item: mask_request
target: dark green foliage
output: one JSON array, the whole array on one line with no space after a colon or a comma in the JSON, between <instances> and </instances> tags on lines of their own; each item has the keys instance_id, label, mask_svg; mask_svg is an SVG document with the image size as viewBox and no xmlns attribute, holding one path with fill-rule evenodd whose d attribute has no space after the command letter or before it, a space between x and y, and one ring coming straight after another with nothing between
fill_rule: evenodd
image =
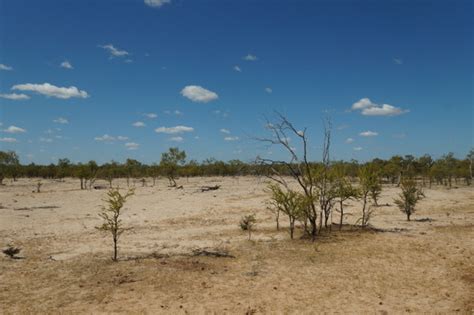
<instances>
[{"instance_id":1,"label":"dark green foliage","mask_svg":"<svg viewBox=\"0 0 474 315\"><path fill-rule=\"evenodd\" d=\"M404 178L401 183L401 188L402 192L399 194L399 198L395 199L394 201L401 211L407 215L407 221L410 221L411 214L415 213L416 209L415 207L418 201L424 198L424 194L421 188L419 188L415 180L411 178Z\"/></svg>"}]
</instances>

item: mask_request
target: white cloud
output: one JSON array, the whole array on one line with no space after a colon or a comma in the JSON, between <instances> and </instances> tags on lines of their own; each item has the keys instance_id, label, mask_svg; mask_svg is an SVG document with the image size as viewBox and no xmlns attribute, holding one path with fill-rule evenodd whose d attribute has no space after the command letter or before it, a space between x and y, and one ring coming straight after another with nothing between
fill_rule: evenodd
<instances>
[{"instance_id":1,"label":"white cloud","mask_svg":"<svg viewBox=\"0 0 474 315\"><path fill-rule=\"evenodd\" d=\"M401 115L401 114L409 112L409 110L403 110L400 108L395 107L391 105L385 104L384 104L380 107L374 107L364 108L362 111L362 115L371 116L394 116Z\"/></svg>"},{"instance_id":2,"label":"white cloud","mask_svg":"<svg viewBox=\"0 0 474 315\"><path fill-rule=\"evenodd\" d=\"M230 134L230 131L227 129L223 128L219 130L221 131L220 132L227 134Z\"/></svg>"},{"instance_id":3,"label":"white cloud","mask_svg":"<svg viewBox=\"0 0 474 315\"><path fill-rule=\"evenodd\" d=\"M0 98L3 98L11 100L26 100L31 98L28 95L24 94L10 93L12 94L0 94Z\"/></svg>"},{"instance_id":4,"label":"white cloud","mask_svg":"<svg viewBox=\"0 0 474 315\"><path fill-rule=\"evenodd\" d=\"M0 142L4 142L11 143L17 142L18 141L14 138L8 137L2 137L4 138L0 138Z\"/></svg>"},{"instance_id":5,"label":"white cloud","mask_svg":"<svg viewBox=\"0 0 474 315\"><path fill-rule=\"evenodd\" d=\"M352 138L347 138L345 141L345 143L349 144L354 142L354 139Z\"/></svg>"},{"instance_id":6,"label":"white cloud","mask_svg":"<svg viewBox=\"0 0 474 315\"><path fill-rule=\"evenodd\" d=\"M175 109L174 114L178 116L182 115L182 112L178 110L176 110Z\"/></svg>"},{"instance_id":7,"label":"white cloud","mask_svg":"<svg viewBox=\"0 0 474 315\"><path fill-rule=\"evenodd\" d=\"M243 56L243 60L250 61L254 61L258 60L257 56L250 54L246 55L244 58Z\"/></svg>"},{"instance_id":8,"label":"white cloud","mask_svg":"<svg viewBox=\"0 0 474 315\"><path fill-rule=\"evenodd\" d=\"M125 141L129 139L128 137L124 136L119 136L118 135L117 140L121 141Z\"/></svg>"},{"instance_id":9,"label":"white cloud","mask_svg":"<svg viewBox=\"0 0 474 315\"><path fill-rule=\"evenodd\" d=\"M403 60L400 58L393 58L393 62L398 65L402 65L403 64Z\"/></svg>"},{"instance_id":10,"label":"white cloud","mask_svg":"<svg viewBox=\"0 0 474 315\"><path fill-rule=\"evenodd\" d=\"M239 140L239 137L233 136L235 137L229 136L227 137L225 137L224 140L227 141L235 141Z\"/></svg>"},{"instance_id":11,"label":"white cloud","mask_svg":"<svg viewBox=\"0 0 474 315\"><path fill-rule=\"evenodd\" d=\"M409 112L409 110L404 110L400 108L387 104L377 105L379 104L374 103L368 98L363 98L353 104L351 108L353 110L361 110L361 114L367 116L395 116L403 114Z\"/></svg>"},{"instance_id":12,"label":"white cloud","mask_svg":"<svg viewBox=\"0 0 474 315\"><path fill-rule=\"evenodd\" d=\"M144 116L146 116L148 118L153 119L158 117L159 116L155 113L145 113Z\"/></svg>"},{"instance_id":13,"label":"white cloud","mask_svg":"<svg viewBox=\"0 0 474 315\"><path fill-rule=\"evenodd\" d=\"M129 52L125 51L126 50L121 50L115 47L111 44L106 44L108 45L100 45L98 46L106 50L110 53L110 56L111 58L116 57L123 57L129 55Z\"/></svg>"},{"instance_id":14,"label":"white cloud","mask_svg":"<svg viewBox=\"0 0 474 315\"><path fill-rule=\"evenodd\" d=\"M124 146L128 149L126 150L137 150L139 148L139 144L134 142L128 142L124 144L126 145Z\"/></svg>"},{"instance_id":15,"label":"white cloud","mask_svg":"<svg viewBox=\"0 0 474 315\"><path fill-rule=\"evenodd\" d=\"M354 147L353 150L356 151L360 151L364 148L360 147Z\"/></svg>"},{"instance_id":16,"label":"white cloud","mask_svg":"<svg viewBox=\"0 0 474 315\"><path fill-rule=\"evenodd\" d=\"M73 67L71 63L68 61L67 60L63 61L60 65L60 67L67 69L73 69Z\"/></svg>"},{"instance_id":17,"label":"white cloud","mask_svg":"<svg viewBox=\"0 0 474 315\"><path fill-rule=\"evenodd\" d=\"M273 92L272 88L268 87L266 87L265 90L266 93L271 94Z\"/></svg>"},{"instance_id":18,"label":"white cloud","mask_svg":"<svg viewBox=\"0 0 474 315\"><path fill-rule=\"evenodd\" d=\"M144 3L149 6L155 8L159 8L166 4L171 3L171 0L144 0Z\"/></svg>"},{"instance_id":19,"label":"white cloud","mask_svg":"<svg viewBox=\"0 0 474 315\"><path fill-rule=\"evenodd\" d=\"M194 102L206 103L214 100L218 99L218 95L216 93L206 89L200 86L193 85L189 85L182 89L181 94L185 97L189 99Z\"/></svg>"},{"instance_id":20,"label":"white cloud","mask_svg":"<svg viewBox=\"0 0 474 315\"><path fill-rule=\"evenodd\" d=\"M237 65L236 64L233 68L233 70L237 71L238 72L242 72L241 68Z\"/></svg>"},{"instance_id":21,"label":"white cloud","mask_svg":"<svg viewBox=\"0 0 474 315\"><path fill-rule=\"evenodd\" d=\"M53 141L53 139L49 138L40 137L39 141L42 142L48 143L52 143Z\"/></svg>"},{"instance_id":22,"label":"white cloud","mask_svg":"<svg viewBox=\"0 0 474 315\"><path fill-rule=\"evenodd\" d=\"M184 140L183 137L179 136L175 136L177 137L172 137L168 140L172 141L177 142L182 142Z\"/></svg>"},{"instance_id":23,"label":"white cloud","mask_svg":"<svg viewBox=\"0 0 474 315\"><path fill-rule=\"evenodd\" d=\"M370 99L368 98L363 98L353 104L352 106L352 110L357 110L366 108L374 106L376 106L376 104L372 103Z\"/></svg>"},{"instance_id":24,"label":"white cloud","mask_svg":"<svg viewBox=\"0 0 474 315\"><path fill-rule=\"evenodd\" d=\"M69 123L68 119L61 117L56 118L58 119L53 120L53 122L61 124L67 124Z\"/></svg>"},{"instance_id":25,"label":"white cloud","mask_svg":"<svg viewBox=\"0 0 474 315\"><path fill-rule=\"evenodd\" d=\"M94 140L98 141L111 142L116 140L115 137L111 136L107 134L103 134L105 135L99 137L95 137Z\"/></svg>"},{"instance_id":26,"label":"white cloud","mask_svg":"<svg viewBox=\"0 0 474 315\"><path fill-rule=\"evenodd\" d=\"M378 134L377 132L371 131L366 131L359 133L360 136L367 137L377 136Z\"/></svg>"},{"instance_id":27,"label":"white cloud","mask_svg":"<svg viewBox=\"0 0 474 315\"><path fill-rule=\"evenodd\" d=\"M160 127L155 129L155 133L176 134L186 132L190 132L194 131L194 128L185 126L178 125L180 126L168 127Z\"/></svg>"},{"instance_id":28,"label":"white cloud","mask_svg":"<svg viewBox=\"0 0 474 315\"><path fill-rule=\"evenodd\" d=\"M13 69L12 67L4 64L0 64L0 70L8 71L12 71Z\"/></svg>"},{"instance_id":29,"label":"white cloud","mask_svg":"<svg viewBox=\"0 0 474 315\"><path fill-rule=\"evenodd\" d=\"M26 131L25 129L15 126L11 125L13 126L9 126L8 128L3 130L4 132L9 133L25 133Z\"/></svg>"},{"instance_id":30,"label":"white cloud","mask_svg":"<svg viewBox=\"0 0 474 315\"><path fill-rule=\"evenodd\" d=\"M143 122L139 121L135 122L132 124L132 126L137 127L144 127L147 125Z\"/></svg>"},{"instance_id":31,"label":"white cloud","mask_svg":"<svg viewBox=\"0 0 474 315\"><path fill-rule=\"evenodd\" d=\"M50 97L54 97L62 99L68 99L73 97L84 98L90 97L86 91L80 90L76 86L64 87L58 87L54 85L48 83L38 84L32 84L29 83L25 84L14 85L11 90L33 91L46 96Z\"/></svg>"}]
</instances>

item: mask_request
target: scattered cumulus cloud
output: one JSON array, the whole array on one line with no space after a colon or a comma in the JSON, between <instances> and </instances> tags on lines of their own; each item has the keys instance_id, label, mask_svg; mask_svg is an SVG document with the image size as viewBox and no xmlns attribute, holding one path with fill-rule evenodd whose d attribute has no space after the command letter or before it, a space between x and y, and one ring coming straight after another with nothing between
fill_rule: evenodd
<instances>
[{"instance_id":1,"label":"scattered cumulus cloud","mask_svg":"<svg viewBox=\"0 0 474 315\"><path fill-rule=\"evenodd\" d=\"M56 118L58 119L53 120L53 122L61 124L67 124L69 123L68 119L61 117Z\"/></svg>"},{"instance_id":2,"label":"scattered cumulus cloud","mask_svg":"<svg viewBox=\"0 0 474 315\"><path fill-rule=\"evenodd\" d=\"M352 138L347 138L345 141L345 143L349 144L354 142L354 139Z\"/></svg>"},{"instance_id":3,"label":"scattered cumulus cloud","mask_svg":"<svg viewBox=\"0 0 474 315\"><path fill-rule=\"evenodd\" d=\"M106 142L113 142L117 140L120 141L125 141L129 139L128 137L124 136L116 136L118 137L111 136L107 134L102 135L104 136L95 137L94 139L95 141Z\"/></svg>"},{"instance_id":4,"label":"scattered cumulus cloud","mask_svg":"<svg viewBox=\"0 0 474 315\"><path fill-rule=\"evenodd\" d=\"M343 130L349 128L349 125L345 124L343 124L338 126L337 125L337 130Z\"/></svg>"},{"instance_id":5,"label":"scattered cumulus cloud","mask_svg":"<svg viewBox=\"0 0 474 315\"><path fill-rule=\"evenodd\" d=\"M41 142L48 143L52 143L53 141L53 139L52 138L48 138L40 137L39 140Z\"/></svg>"},{"instance_id":6,"label":"scattered cumulus cloud","mask_svg":"<svg viewBox=\"0 0 474 315\"><path fill-rule=\"evenodd\" d=\"M112 58L115 57L124 57L129 55L129 52L125 51L126 50L121 50L117 48L111 44L106 44L108 45L99 45L99 47L104 49L110 53L110 57Z\"/></svg>"},{"instance_id":7,"label":"scattered cumulus cloud","mask_svg":"<svg viewBox=\"0 0 474 315\"><path fill-rule=\"evenodd\" d=\"M13 143L17 142L17 139L9 137L2 137L1 139L0 137L0 142Z\"/></svg>"},{"instance_id":8,"label":"scattered cumulus cloud","mask_svg":"<svg viewBox=\"0 0 474 315\"><path fill-rule=\"evenodd\" d=\"M206 89L200 86L194 85L189 85L182 89L181 94L185 97L189 99L194 102L205 103L218 99L218 95L216 93Z\"/></svg>"},{"instance_id":9,"label":"scattered cumulus cloud","mask_svg":"<svg viewBox=\"0 0 474 315\"><path fill-rule=\"evenodd\" d=\"M224 128L220 129L220 131L221 133L230 134L230 131L227 129Z\"/></svg>"},{"instance_id":10,"label":"scattered cumulus cloud","mask_svg":"<svg viewBox=\"0 0 474 315\"><path fill-rule=\"evenodd\" d=\"M111 136L107 134L102 135L104 136L95 137L94 140L99 141L110 142L115 141L115 137Z\"/></svg>"},{"instance_id":11,"label":"scattered cumulus cloud","mask_svg":"<svg viewBox=\"0 0 474 315\"><path fill-rule=\"evenodd\" d=\"M158 133L173 134L177 134L187 132L193 132L194 130L194 128L186 126L184 126L178 125L180 126L168 127L160 127L155 129L155 132Z\"/></svg>"},{"instance_id":12,"label":"scattered cumulus cloud","mask_svg":"<svg viewBox=\"0 0 474 315\"><path fill-rule=\"evenodd\" d=\"M271 94L273 92L272 88L268 87L266 87L265 90L266 93Z\"/></svg>"},{"instance_id":13,"label":"scattered cumulus cloud","mask_svg":"<svg viewBox=\"0 0 474 315\"><path fill-rule=\"evenodd\" d=\"M137 150L139 148L139 144L134 142L128 142L124 144L126 145L124 146L128 149L126 150Z\"/></svg>"},{"instance_id":14,"label":"scattered cumulus cloud","mask_svg":"<svg viewBox=\"0 0 474 315\"><path fill-rule=\"evenodd\" d=\"M0 70L7 71L12 71L13 69L13 67L3 64L0 64Z\"/></svg>"},{"instance_id":15,"label":"scattered cumulus cloud","mask_svg":"<svg viewBox=\"0 0 474 315\"><path fill-rule=\"evenodd\" d=\"M249 54L245 56L244 55L243 60L250 61L254 61L258 60L257 56L250 54Z\"/></svg>"},{"instance_id":16,"label":"scattered cumulus cloud","mask_svg":"<svg viewBox=\"0 0 474 315\"><path fill-rule=\"evenodd\" d=\"M145 113L144 116L148 117L146 118L154 119L158 117L159 116L155 113Z\"/></svg>"},{"instance_id":17,"label":"scattered cumulus cloud","mask_svg":"<svg viewBox=\"0 0 474 315\"><path fill-rule=\"evenodd\" d=\"M73 67L71 63L68 61L67 60L63 61L60 65L60 67L67 69L73 69Z\"/></svg>"},{"instance_id":18,"label":"scattered cumulus cloud","mask_svg":"<svg viewBox=\"0 0 474 315\"><path fill-rule=\"evenodd\" d=\"M362 115L371 116L395 116L403 114L408 112L408 110L404 110L400 108L395 107L391 105L385 104L384 103L381 107L375 106L377 107L372 107L363 109L362 111Z\"/></svg>"},{"instance_id":19,"label":"scattered cumulus cloud","mask_svg":"<svg viewBox=\"0 0 474 315\"><path fill-rule=\"evenodd\" d=\"M135 122L132 124L132 126L140 128L140 127L144 127L147 125L143 122L139 121Z\"/></svg>"},{"instance_id":20,"label":"scattered cumulus cloud","mask_svg":"<svg viewBox=\"0 0 474 315\"><path fill-rule=\"evenodd\" d=\"M63 99L67 99L76 97L79 98L85 98L90 97L86 91L80 90L76 86L64 87L58 87L54 85L48 83L38 84L32 84L29 83L25 84L13 85L12 90L28 91L32 91L49 97L53 97Z\"/></svg>"},{"instance_id":21,"label":"scattered cumulus cloud","mask_svg":"<svg viewBox=\"0 0 474 315\"><path fill-rule=\"evenodd\" d=\"M233 136L227 136L229 137L225 137L224 140L227 141L235 141L239 140L239 137Z\"/></svg>"},{"instance_id":22,"label":"scattered cumulus cloud","mask_svg":"<svg viewBox=\"0 0 474 315\"><path fill-rule=\"evenodd\" d=\"M366 137L370 137L377 136L378 134L378 132L370 131L365 131L358 134L361 136Z\"/></svg>"},{"instance_id":23,"label":"scattered cumulus cloud","mask_svg":"<svg viewBox=\"0 0 474 315\"><path fill-rule=\"evenodd\" d=\"M353 104L351 108L353 110L360 110L362 115L369 116L395 116L403 114L409 112L409 110L405 110L388 104L384 104L380 105L372 102L369 98L363 98Z\"/></svg>"},{"instance_id":24,"label":"scattered cumulus cloud","mask_svg":"<svg viewBox=\"0 0 474 315\"><path fill-rule=\"evenodd\" d=\"M360 151L364 148L360 147L354 147L353 150L356 151Z\"/></svg>"},{"instance_id":25,"label":"scattered cumulus cloud","mask_svg":"<svg viewBox=\"0 0 474 315\"><path fill-rule=\"evenodd\" d=\"M27 100L31 98L28 95L24 94L11 93L9 94L0 94L0 98L2 98L12 100Z\"/></svg>"},{"instance_id":26,"label":"scattered cumulus cloud","mask_svg":"<svg viewBox=\"0 0 474 315\"><path fill-rule=\"evenodd\" d=\"M373 104L369 98L363 98L353 104L351 108L353 109L351 110L359 110L374 106L377 104Z\"/></svg>"},{"instance_id":27,"label":"scattered cumulus cloud","mask_svg":"<svg viewBox=\"0 0 474 315\"><path fill-rule=\"evenodd\" d=\"M403 60L400 58L393 58L393 62L398 65L402 65L403 64Z\"/></svg>"},{"instance_id":28,"label":"scattered cumulus cloud","mask_svg":"<svg viewBox=\"0 0 474 315\"><path fill-rule=\"evenodd\" d=\"M7 128L3 130L3 132L15 134L13 133L25 133L26 131L25 129L15 126L12 125Z\"/></svg>"},{"instance_id":29,"label":"scattered cumulus cloud","mask_svg":"<svg viewBox=\"0 0 474 315\"><path fill-rule=\"evenodd\" d=\"M182 142L184 140L183 137L179 136L175 136L177 137L172 137L168 140L175 142Z\"/></svg>"},{"instance_id":30,"label":"scattered cumulus cloud","mask_svg":"<svg viewBox=\"0 0 474 315\"><path fill-rule=\"evenodd\" d=\"M155 8L159 8L166 4L172 3L171 2L171 0L144 0L144 3L149 6Z\"/></svg>"},{"instance_id":31,"label":"scattered cumulus cloud","mask_svg":"<svg viewBox=\"0 0 474 315\"><path fill-rule=\"evenodd\" d=\"M237 65L236 64L233 68L233 70L238 72L242 72L241 68Z\"/></svg>"}]
</instances>

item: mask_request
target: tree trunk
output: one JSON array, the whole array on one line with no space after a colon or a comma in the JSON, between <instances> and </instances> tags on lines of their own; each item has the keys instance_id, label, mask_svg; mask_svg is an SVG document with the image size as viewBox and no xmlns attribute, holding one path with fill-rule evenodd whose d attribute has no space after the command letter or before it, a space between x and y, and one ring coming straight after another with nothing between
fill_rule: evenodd
<instances>
[{"instance_id":1,"label":"tree trunk","mask_svg":"<svg viewBox=\"0 0 474 315\"><path fill-rule=\"evenodd\" d=\"M115 235L113 239L114 245L114 253L113 260L116 261L117 261L118 249L117 242L117 238Z\"/></svg>"},{"instance_id":2,"label":"tree trunk","mask_svg":"<svg viewBox=\"0 0 474 315\"><path fill-rule=\"evenodd\" d=\"M294 226L295 220L294 218L290 218L290 238L293 239L294 237Z\"/></svg>"},{"instance_id":3,"label":"tree trunk","mask_svg":"<svg viewBox=\"0 0 474 315\"><path fill-rule=\"evenodd\" d=\"M411 213L407 213L407 221L411 221L410 217L411 215Z\"/></svg>"},{"instance_id":4,"label":"tree trunk","mask_svg":"<svg viewBox=\"0 0 474 315\"><path fill-rule=\"evenodd\" d=\"M340 203L340 215L339 230L343 229L342 228L343 222L344 211L343 210L343 202L341 198Z\"/></svg>"}]
</instances>

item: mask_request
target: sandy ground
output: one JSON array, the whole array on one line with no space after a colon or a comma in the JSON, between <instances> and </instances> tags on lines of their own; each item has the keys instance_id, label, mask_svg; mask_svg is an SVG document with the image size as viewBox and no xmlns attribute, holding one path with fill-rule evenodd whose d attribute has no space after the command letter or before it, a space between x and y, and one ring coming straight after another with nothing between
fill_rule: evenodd
<instances>
[{"instance_id":1,"label":"sandy ground","mask_svg":"<svg viewBox=\"0 0 474 315\"><path fill-rule=\"evenodd\" d=\"M124 225L133 229L124 233L120 241L120 262L111 262L112 246L110 235L95 229L102 222L98 216L106 190L79 190L79 181L70 179L63 182L43 180L42 193L33 193L37 180L20 180L0 187L0 249L10 244L23 248L20 254L25 259L12 259L0 254L0 313L193 313L348 313L452 312L473 313L474 306L474 189L466 186L448 190L440 187L425 190L427 198L419 203L419 210L412 219L428 218L432 221L406 221L405 216L394 207L393 198L399 191L394 187L385 187L372 224L382 231L362 230L347 225L341 232L334 228L331 234L321 235L316 243L300 239L290 240L284 219L281 231L276 231L272 213L266 209L267 196L265 180L251 177L179 179L184 190L169 189L165 180L158 181L155 187L143 187L136 183L136 193L126 205L123 218ZM256 213L257 225L250 242L238 226L240 216ZM226 250L235 258L193 256L193 250L203 248ZM357 202L350 202L347 223L353 223L359 218L360 206ZM222 185L218 191L200 192L200 185ZM116 181L122 188L126 181Z\"/></svg>"}]
</instances>

